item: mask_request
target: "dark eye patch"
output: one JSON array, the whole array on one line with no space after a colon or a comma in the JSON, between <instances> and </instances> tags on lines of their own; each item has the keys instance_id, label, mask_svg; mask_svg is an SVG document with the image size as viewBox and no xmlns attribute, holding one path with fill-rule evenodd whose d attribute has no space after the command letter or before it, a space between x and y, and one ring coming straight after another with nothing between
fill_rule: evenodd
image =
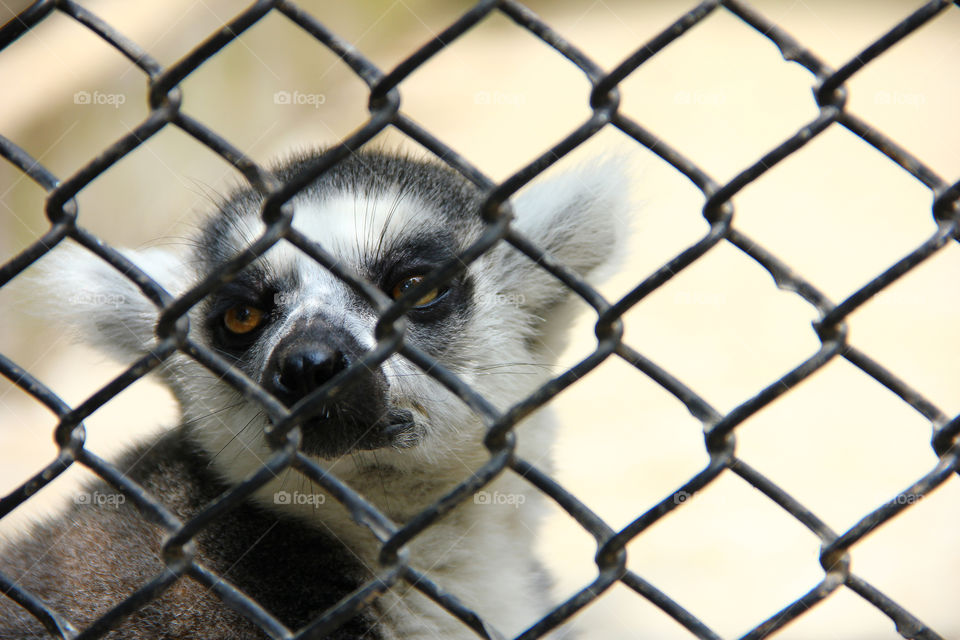
<instances>
[{"instance_id":1,"label":"dark eye patch","mask_svg":"<svg viewBox=\"0 0 960 640\"><path fill-rule=\"evenodd\" d=\"M396 299L401 289L407 290L405 284L412 280L425 276L441 265L455 258L458 248L452 237L442 231L433 234L400 240L385 248L377 259L366 266L365 270L370 278L390 297ZM438 287L429 304L420 305L408 311L408 317L415 322L428 322L440 320L455 313L457 303L461 302L464 278L462 274L452 281Z\"/></svg>"},{"instance_id":2,"label":"dark eye patch","mask_svg":"<svg viewBox=\"0 0 960 640\"><path fill-rule=\"evenodd\" d=\"M242 273L214 293L205 314L206 326L214 344L220 351L238 358L252 345L274 318L276 290L267 284L264 274L258 270ZM238 309L254 310L262 316L256 326L247 331L237 332L235 325L231 331L231 324L228 320L237 314Z\"/></svg>"}]
</instances>

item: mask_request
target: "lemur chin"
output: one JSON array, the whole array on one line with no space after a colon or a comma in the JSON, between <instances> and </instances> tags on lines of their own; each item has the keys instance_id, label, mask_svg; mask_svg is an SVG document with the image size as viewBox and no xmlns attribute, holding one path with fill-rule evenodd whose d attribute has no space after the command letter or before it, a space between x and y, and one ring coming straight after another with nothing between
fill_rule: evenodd
<instances>
[{"instance_id":1,"label":"lemur chin","mask_svg":"<svg viewBox=\"0 0 960 640\"><path fill-rule=\"evenodd\" d=\"M301 424L301 449L396 522L403 524L489 460L481 419L448 389L397 353L364 374ZM283 240L189 311L190 338L219 354L289 407L347 368L375 346L376 312L351 287ZM332 168L292 198L293 227L395 299L477 239L486 227L479 213L485 194L455 172L437 164L376 152L360 152ZM368 529L355 523L344 506L289 468L240 506L205 526L195 538L197 560L235 585L293 630L304 626L377 574L380 545ZM569 288L506 242L500 242L448 284L424 295L408 313L405 340L436 360L499 409L506 409L544 384L564 343L573 307ZM509 469L485 488L489 495L510 496L510 501L467 500L407 545L410 563L504 634L515 636L547 612L548 579L532 553L542 496ZM261 467L273 452L263 432L270 422L264 410L186 354L176 353L156 373L182 406L182 423L125 454L116 466L184 521ZM91 500L9 542L0 555L0 572L82 630L165 569L159 556L165 535L128 501L107 509ZM619 161L605 161L532 185L514 199L514 228L580 275L593 277L621 252L629 208L628 183ZM50 300L81 300L60 312L84 339L128 364L154 346L157 308L126 278L84 248L61 246L41 260L42 286ZM123 253L175 296L243 250L263 232L259 194L242 189L223 201L195 235L185 256L160 247ZM121 620L105 638L263 639L264 633L190 577L181 577L166 592ZM416 589L400 582L326 638L453 640L478 636ZM553 425L545 408L517 427L517 453L548 472ZM10 598L0 598L0 639L47 637L42 625ZM274 171L281 180L295 176L314 155L291 159ZM118 493L101 481L84 489L92 495ZM95 304L104 299L120 302L119 306Z\"/></svg>"}]
</instances>

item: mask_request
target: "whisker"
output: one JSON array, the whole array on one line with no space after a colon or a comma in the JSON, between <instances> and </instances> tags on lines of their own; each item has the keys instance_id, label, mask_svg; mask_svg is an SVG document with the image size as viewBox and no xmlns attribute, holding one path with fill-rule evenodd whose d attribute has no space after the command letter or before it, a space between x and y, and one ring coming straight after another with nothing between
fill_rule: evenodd
<instances>
[{"instance_id":1,"label":"whisker","mask_svg":"<svg viewBox=\"0 0 960 640\"><path fill-rule=\"evenodd\" d=\"M511 366L523 366L554 370L559 368L559 366L540 363L522 362L508 362L504 363L501 363L476 367L476 370L487 370Z\"/></svg>"},{"instance_id":2,"label":"whisker","mask_svg":"<svg viewBox=\"0 0 960 640\"><path fill-rule=\"evenodd\" d=\"M210 412L202 416L200 416L192 420L182 423L182 426L189 426L223 412L245 404L241 401Z\"/></svg>"},{"instance_id":3,"label":"whisker","mask_svg":"<svg viewBox=\"0 0 960 640\"><path fill-rule=\"evenodd\" d=\"M256 420L265 414L262 410L256 413L241 429L237 431L229 441L212 457L208 466L231 444Z\"/></svg>"}]
</instances>

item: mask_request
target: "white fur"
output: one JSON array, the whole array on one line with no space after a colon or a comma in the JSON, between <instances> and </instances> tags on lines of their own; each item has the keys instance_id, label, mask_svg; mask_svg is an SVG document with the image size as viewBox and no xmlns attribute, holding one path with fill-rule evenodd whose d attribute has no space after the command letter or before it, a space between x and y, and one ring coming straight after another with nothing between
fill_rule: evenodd
<instances>
[{"instance_id":1,"label":"white fur","mask_svg":"<svg viewBox=\"0 0 960 640\"><path fill-rule=\"evenodd\" d=\"M140 355L153 344L154 330L159 313L158 309L133 282L96 255L71 240L65 240L38 262L39 270L30 285L44 290L46 294L41 305L44 314L61 322L80 337L101 348L119 361L129 361L134 354ZM185 289L183 259L166 248L151 248L142 250L121 250L122 254L170 293L176 295Z\"/></svg>"},{"instance_id":2,"label":"white fur","mask_svg":"<svg viewBox=\"0 0 960 640\"><path fill-rule=\"evenodd\" d=\"M523 496L523 505L481 504L468 500L409 544L413 564L507 635L516 635L544 614L533 576L521 569L529 563L539 511L539 493L509 470L484 489L491 494ZM554 353L563 347L567 314L564 285L511 247L502 242L470 267L475 277L475 320L467 330L471 351L450 367L460 378L501 410L521 400L548 379ZM402 524L489 460L482 423L456 396L397 354L384 363L393 405L409 409L426 429L426 437L415 448L354 453L334 461L319 461L395 521ZM577 272L589 275L619 251L630 206L625 174L610 161L533 185L516 199L516 228ZM59 300L81 290L61 312L93 342L127 363L152 345L157 311L128 280L84 249L57 248L46 262L46 285ZM159 372L182 403L183 420L192 424L195 437L214 457L215 468L230 482L238 482L259 468L271 453L261 434L266 422L262 409L243 401L211 372L179 353ZM423 203L389 194L345 194L320 206L301 197L295 201L295 226L348 264L376 249L382 235L392 237L430 221ZM300 271L307 286L297 293L297 311L285 320L287 327L321 309L337 311L337 318L365 347L372 347L375 316L368 310L349 308L345 285L286 242L268 251L265 261ZM379 543L331 497L321 504L277 505L273 497L280 491L320 492L298 473L288 470L259 491L256 498L266 506L311 522L344 542L375 573ZM476 638L464 625L404 584L373 604L384 626L398 638ZM127 253L128 257L176 296L200 276L160 249ZM517 428L519 454L549 472L553 424L545 409ZM117 296L117 305L98 304L109 296ZM550 317L537 316L546 307ZM259 229L249 229L251 241Z\"/></svg>"}]
</instances>

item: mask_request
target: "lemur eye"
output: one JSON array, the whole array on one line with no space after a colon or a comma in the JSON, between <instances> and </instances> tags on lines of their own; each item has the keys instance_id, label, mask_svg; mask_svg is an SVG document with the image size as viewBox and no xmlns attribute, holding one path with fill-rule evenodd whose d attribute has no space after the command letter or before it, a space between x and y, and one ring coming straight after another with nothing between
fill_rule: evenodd
<instances>
[{"instance_id":1,"label":"lemur eye","mask_svg":"<svg viewBox=\"0 0 960 640\"><path fill-rule=\"evenodd\" d=\"M260 326L264 318L264 312L259 308L243 304L239 304L227 310L223 318L224 325L231 333L239 335L247 334Z\"/></svg>"},{"instance_id":2,"label":"lemur eye","mask_svg":"<svg viewBox=\"0 0 960 640\"><path fill-rule=\"evenodd\" d=\"M412 276L402 280L395 285L391 293L394 300L399 298L410 290L418 285L424 280L424 276ZM427 305L436 300L439 294L438 290L434 289L425 295L415 303L413 308L419 308Z\"/></svg>"}]
</instances>

